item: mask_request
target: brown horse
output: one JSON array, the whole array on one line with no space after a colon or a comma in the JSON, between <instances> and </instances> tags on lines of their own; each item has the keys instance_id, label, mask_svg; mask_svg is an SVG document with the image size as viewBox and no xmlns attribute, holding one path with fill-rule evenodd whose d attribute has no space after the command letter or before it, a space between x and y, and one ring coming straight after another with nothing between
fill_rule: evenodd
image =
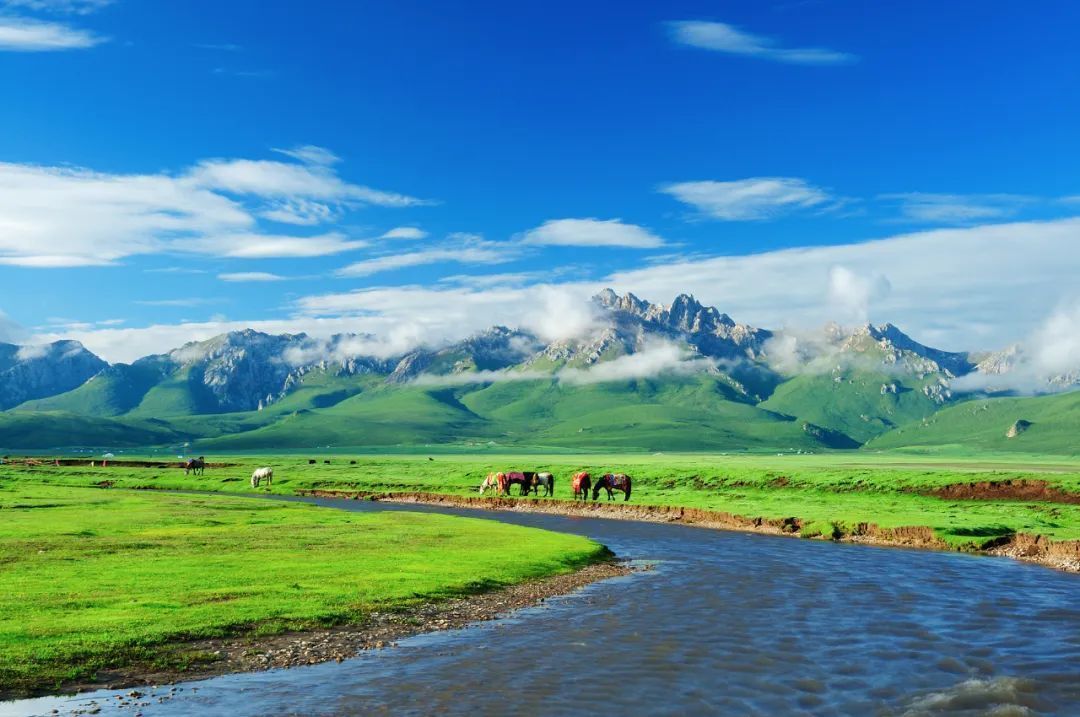
<instances>
[{"instance_id":1,"label":"brown horse","mask_svg":"<svg viewBox=\"0 0 1080 717\"><path fill-rule=\"evenodd\" d=\"M571 485L575 502L579 498L585 502L588 498L588 493L591 487L591 478L588 472L583 471L575 474L572 478Z\"/></svg>"},{"instance_id":2,"label":"brown horse","mask_svg":"<svg viewBox=\"0 0 1080 717\"><path fill-rule=\"evenodd\" d=\"M185 475L192 473L196 475L202 475L205 471L205 457L199 456L201 457L189 459L185 464Z\"/></svg>"},{"instance_id":3,"label":"brown horse","mask_svg":"<svg viewBox=\"0 0 1080 717\"><path fill-rule=\"evenodd\" d=\"M606 490L609 500L614 500L613 490L617 490L624 491L625 495L624 501L629 501L631 494L632 480L629 475L608 473L598 478L597 482L593 485L593 500L597 500L601 489Z\"/></svg>"},{"instance_id":4,"label":"brown horse","mask_svg":"<svg viewBox=\"0 0 1080 717\"><path fill-rule=\"evenodd\" d=\"M504 492L509 494L509 487L517 483L521 486L519 495L528 495L531 490L533 482L538 474L534 472L513 471L505 473L505 479Z\"/></svg>"},{"instance_id":5,"label":"brown horse","mask_svg":"<svg viewBox=\"0 0 1080 717\"><path fill-rule=\"evenodd\" d=\"M550 497L554 495L555 480L553 474L546 472L541 472L536 474L531 483L531 492L536 493L538 496L541 486L544 490L544 497Z\"/></svg>"}]
</instances>

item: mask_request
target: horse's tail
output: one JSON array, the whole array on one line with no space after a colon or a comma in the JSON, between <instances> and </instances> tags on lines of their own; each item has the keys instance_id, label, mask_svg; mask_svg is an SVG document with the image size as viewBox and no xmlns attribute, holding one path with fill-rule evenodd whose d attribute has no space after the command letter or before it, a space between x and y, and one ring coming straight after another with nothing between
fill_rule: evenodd
<instances>
[{"instance_id":1,"label":"horse's tail","mask_svg":"<svg viewBox=\"0 0 1080 717\"><path fill-rule=\"evenodd\" d=\"M632 484L632 480L630 476L627 476L626 478L625 501L629 501L631 496Z\"/></svg>"}]
</instances>

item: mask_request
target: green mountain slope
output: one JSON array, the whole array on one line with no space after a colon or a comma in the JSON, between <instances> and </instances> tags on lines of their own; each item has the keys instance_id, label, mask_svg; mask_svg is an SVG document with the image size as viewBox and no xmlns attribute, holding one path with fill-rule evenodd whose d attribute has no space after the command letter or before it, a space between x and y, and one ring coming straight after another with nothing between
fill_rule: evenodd
<instances>
[{"instance_id":1,"label":"green mountain slope","mask_svg":"<svg viewBox=\"0 0 1080 717\"><path fill-rule=\"evenodd\" d=\"M412 386L382 386L344 400L329 408L318 410L304 408L282 415L272 423L252 431L227 435L203 441L199 445L215 449L266 449L276 447L357 446L421 445L431 443L455 443L470 437L489 437L491 429L482 418L460 405L449 389L424 389Z\"/></svg>"},{"instance_id":2,"label":"green mountain slope","mask_svg":"<svg viewBox=\"0 0 1080 717\"><path fill-rule=\"evenodd\" d=\"M162 380L161 366L155 361L142 361L131 365L117 364L109 367L74 390L47 398L24 403L16 410L47 411L62 411L87 416L113 417L127 413L138 407L148 392Z\"/></svg>"},{"instance_id":3,"label":"green mountain slope","mask_svg":"<svg viewBox=\"0 0 1080 717\"><path fill-rule=\"evenodd\" d=\"M572 385L549 381L520 381L452 387L379 386L324 410L298 410L254 431L226 435L200 442L208 450L330 446L382 446L487 443L509 446L556 446L588 449L615 448L645 450L820 450L828 445L806 431L799 422L727 397L734 391L721 379L706 376Z\"/></svg>"},{"instance_id":4,"label":"green mountain slope","mask_svg":"<svg viewBox=\"0 0 1080 717\"><path fill-rule=\"evenodd\" d=\"M762 408L789 415L844 434L861 443L903 424L929 416L940 408L940 403L924 393L924 387L936 384L936 378L920 380L913 376L899 378L886 373L848 368L823 374L805 374L796 376L778 386L768 400L760 404Z\"/></svg>"},{"instance_id":5,"label":"green mountain slope","mask_svg":"<svg viewBox=\"0 0 1080 717\"><path fill-rule=\"evenodd\" d=\"M7 449L41 449L79 447L135 447L163 445L182 441L186 438L164 422L85 417L63 412L30 412L18 411L0 413L0 447Z\"/></svg>"},{"instance_id":6,"label":"green mountain slope","mask_svg":"<svg viewBox=\"0 0 1080 717\"><path fill-rule=\"evenodd\" d=\"M917 447L1075 455L1080 454L1080 391L1048 396L973 400L943 409L925 420L912 422L874 439L867 444L867 449L887 449ZM1013 438L1007 435L1018 421L1022 422Z\"/></svg>"}]
</instances>

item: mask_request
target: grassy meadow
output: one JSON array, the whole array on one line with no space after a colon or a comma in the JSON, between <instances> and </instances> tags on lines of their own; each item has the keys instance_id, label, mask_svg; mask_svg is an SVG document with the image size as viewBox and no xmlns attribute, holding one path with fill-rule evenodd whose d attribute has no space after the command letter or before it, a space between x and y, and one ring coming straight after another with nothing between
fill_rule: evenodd
<instances>
[{"instance_id":1,"label":"grassy meadow","mask_svg":"<svg viewBox=\"0 0 1080 717\"><path fill-rule=\"evenodd\" d=\"M923 526L932 528L937 536L959 549L978 547L1020 531L1059 540L1080 540L1080 504L1009 500L948 500L924 494L943 486L980 481L1039 480L1068 493L1080 494L1080 461L1033 457L1018 460L1014 455L949 456L861 453L769 456L680 454L660 455L509 455L355 456L322 454L226 457L208 456L208 460L235 464L207 470L205 476L187 476L178 468L113 466L93 469L81 466L0 467L0 475L17 475L54 485L90 486L105 480L118 487L248 492L250 471L259 464L275 467L274 493L289 494L308 489L368 491L419 491L473 496L484 475L490 471L517 469L549 470L557 476L556 498L570 499L569 477L576 470L629 472L635 479L633 503L711 509L751 518L780 519L794 517L826 534L847 533L859 523L875 523L884 528Z\"/></svg>"},{"instance_id":2,"label":"grassy meadow","mask_svg":"<svg viewBox=\"0 0 1080 717\"><path fill-rule=\"evenodd\" d=\"M0 635L0 694L13 695L92 677L100 669L135 664L158 668L179 668L196 657L177 648L178 641L256 631L268 633L364 620L371 611L393 609L568 571L601 557L602 547L583 538L480 520L417 513L357 514L296 504L215 496L198 496L78 487L106 475L132 485L155 480L151 472L119 468L51 471L0 466ZM205 479L189 479L188 487L221 487L225 471L210 471ZM528 551L490 550L490 546L526 541Z\"/></svg>"}]
</instances>

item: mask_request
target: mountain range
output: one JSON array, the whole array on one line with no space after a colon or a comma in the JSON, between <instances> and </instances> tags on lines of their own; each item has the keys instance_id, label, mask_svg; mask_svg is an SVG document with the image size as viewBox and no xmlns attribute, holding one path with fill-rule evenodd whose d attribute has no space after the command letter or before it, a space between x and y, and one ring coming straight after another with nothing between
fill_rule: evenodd
<instances>
[{"instance_id":1,"label":"mountain range","mask_svg":"<svg viewBox=\"0 0 1080 717\"><path fill-rule=\"evenodd\" d=\"M468 448L815 451L845 449L944 446L1073 454L1070 430L1080 426L1080 395L1068 392L1080 381L1080 372L1061 372L1044 378L1040 396L988 396L985 389L1025 366L1023 349L1015 346L991 355L950 352L923 345L892 325L830 326L813 333L773 331L744 324L686 294L663 306L608 289L593 297L594 327L580 336L550 340L524 330L498 326L450 345L418 347L396 355L372 355L373 337L351 333L321 339L303 334L270 335L251 330L228 333L125 364L108 364L74 340L33 347L0 344L0 445L8 449L193 445L203 451L316 447L399 448L440 445Z\"/></svg>"}]
</instances>

